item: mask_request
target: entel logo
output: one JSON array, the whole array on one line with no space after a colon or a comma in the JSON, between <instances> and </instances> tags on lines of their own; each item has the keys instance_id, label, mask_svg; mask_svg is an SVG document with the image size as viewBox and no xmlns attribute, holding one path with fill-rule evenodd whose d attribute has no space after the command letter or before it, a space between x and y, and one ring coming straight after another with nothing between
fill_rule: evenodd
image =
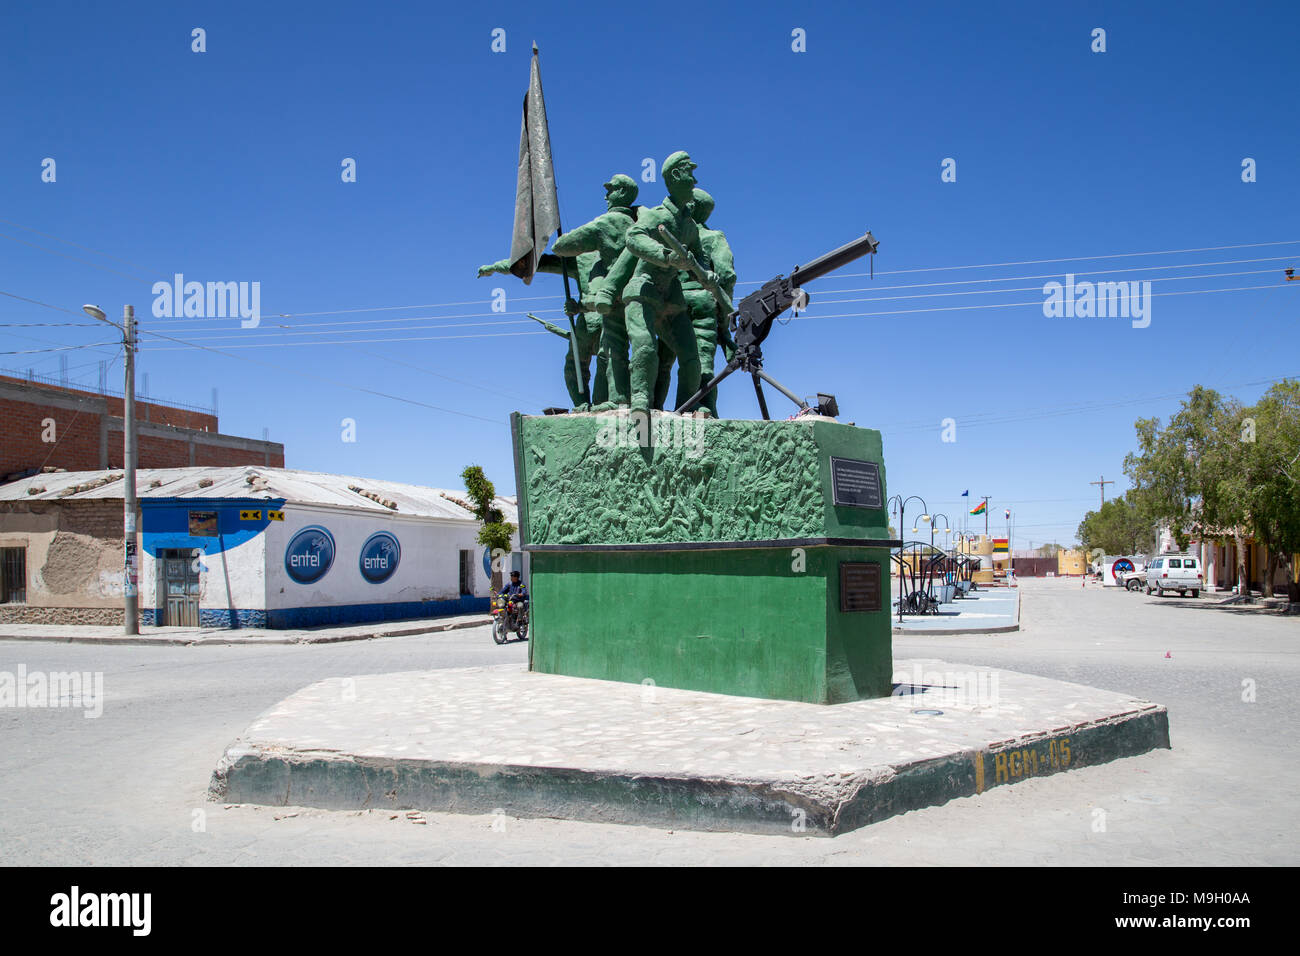
<instances>
[{"instance_id":1,"label":"entel logo","mask_svg":"<svg viewBox=\"0 0 1300 956\"><path fill-rule=\"evenodd\" d=\"M365 541L361 549L359 563L360 572L364 579L371 583L377 584L387 580L395 573L400 562L400 545L395 536L388 532L376 532Z\"/></svg>"},{"instance_id":2,"label":"entel logo","mask_svg":"<svg viewBox=\"0 0 1300 956\"><path fill-rule=\"evenodd\" d=\"M335 553L334 539L328 530L319 526L310 526L302 529L293 536L286 548L285 569L290 578L299 584L308 584L317 581L327 573L332 565Z\"/></svg>"}]
</instances>

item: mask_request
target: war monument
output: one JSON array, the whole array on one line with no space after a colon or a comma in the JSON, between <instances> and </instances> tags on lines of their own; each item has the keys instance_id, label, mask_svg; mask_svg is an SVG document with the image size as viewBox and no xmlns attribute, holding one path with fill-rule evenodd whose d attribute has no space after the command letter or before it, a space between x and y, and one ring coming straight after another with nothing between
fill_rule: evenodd
<instances>
[{"instance_id":1,"label":"war monument","mask_svg":"<svg viewBox=\"0 0 1300 956\"><path fill-rule=\"evenodd\" d=\"M709 226L726 190L701 190L691 154L675 150L661 164L666 195L658 204L637 206L637 184L619 173L605 181L605 211L571 232L562 232L536 47L521 128L511 255L478 268L480 276L508 273L529 284L538 271L562 275L567 326L538 319L567 342L563 376L571 408L511 416L521 545L531 557L532 624L528 665L335 678L307 687L259 717L224 754L211 779L212 800L349 809L422 809L774 833L834 835L913 809L1170 745L1166 708L1152 702L1041 677L923 660L893 661L890 613L890 558L885 465L880 431L839 422L836 398L822 391L809 402L766 372L763 348L779 317L809 303L806 285L880 248L871 232L763 283L733 304L738 269L726 234ZM750 378L759 419L718 418L717 393L742 380ZM789 419L773 419L764 386L794 403Z\"/></svg>"}]
</instances>

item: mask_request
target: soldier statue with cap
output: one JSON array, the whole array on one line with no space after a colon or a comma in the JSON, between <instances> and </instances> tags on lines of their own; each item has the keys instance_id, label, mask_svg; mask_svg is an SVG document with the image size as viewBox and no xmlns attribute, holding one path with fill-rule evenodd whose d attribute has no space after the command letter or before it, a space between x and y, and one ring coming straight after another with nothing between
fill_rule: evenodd
<instances>
[{"instance_id":1,"label":"soldier statue with cap","mask_svg":"<svg viewBox=\"0 0 1300 956\"><path fill-rule=\"evenodd\" d=\"M625 234L636 218L638 207L634 206L639 190L636 181L624 174L615 174L604 186L607 211L589 222L558 237L552 245L552 253L541 255L536 271L560 274L563 270L563 257L576 257L576 273L582 305L570 299L565 304L566 312L574 316L578 350L578 364L583 380L579 382L575 370L571 346L565 362L565 379L575 410L586 408L584 394L590 395L592 405L606 404L610 380L607 355L603 347L603 326L607 320L591 307L590 301L600 279L616 261L624 249ZM479 277L509 272L510 259L506 259L478 268ZM591 358L598 350L596 373L587 392ZM621 322L622 314L616 314L613 320Z\"/></svg>"},{"instance_id":2,"label":"soldier statue with cap","mask_svg":"<svg viewBox=\"0 0 1300 956\"><path fill-rule=\"evenodd\" d=\"M648 410L652 407L659 366L658 342L665 342L679 362L677 399L684 404L700 387L700 359L679 273L689 263L660 239L659 230L662 226L692 255L702 260L698 226L692 216L696 165L685 151L674 152L663 162L662 173L668 196L655 208L642 207L626 236L626 249L599 284L593 298L596 309L606 316L603 335L610 342L608 351L611 379L610 404L629 404L633 409ZM613 329L609 317L621 303L627 344L631 350L630 361L617 338L622 329ZM619 362L627 361L629 390L625 399L619 389Z\"/></svg>"},{"instance_id":3,"label":"soldier statue with cap","mask_svg":"<svg viewBox=\"0 0 1300 956\"><path fill-rule=\"evenodd\" d=\"M704 287L695 275L688 271L681 273L680 278L692 325L701 369L701 388L713 377L717 346L723 344L725 359L730 360L735 348L728 329L729 315L724 312L712 291ZM699 263L717 276L717 284L730 300L733 295L737 279L732 251L723 232L705 227L715 207L715 201L709 193L697 187L693 191L693 216L699 228L700 244L704 256ZM655 409L663 409L668 395L673 354L662 340L659 349L659 368L655 391ZM701 404L713 417L717 417L717 388L708 393Z\"/></svg>"}]
</instances>

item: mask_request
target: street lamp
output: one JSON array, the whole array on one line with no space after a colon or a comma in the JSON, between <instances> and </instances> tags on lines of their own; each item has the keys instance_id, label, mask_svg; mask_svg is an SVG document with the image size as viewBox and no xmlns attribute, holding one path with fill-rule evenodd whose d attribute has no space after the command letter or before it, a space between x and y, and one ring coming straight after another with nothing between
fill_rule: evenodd
<instances>
[{"instance_id":1,"label":"street lamp","mask_svg":"<svg viewBox=\"0 0 1300 956\"><path fill-rule=\"evenodd\" d=\"M900 494L891 497L887 503L890 511L897 511L899 522L899 533L901 538L905 523L905 509L906 503L914 498L921 502L924 513L920 516L920 520L929 521L928 507L922 497L914 495L908 496L905 500ZM900 548L899 561L899 622L902 623L903 605L903 563L905 546ZM914 526L913 531L917 530Z\"/></svg>"},{"instance_id":2,"label":"street lamp","mask_svg":"<svg viewBox=\"0 0 1300 956\"><path fill-rule=\"evenodd\" d=\"M935 550L934 547L934 535L937 529L936 526L938 518L942 517L945 522L945 527L943 530L945 534L951 535L952 531L949 516L943 513L935 513L930 520L931 542L931 551ZM945 546L944 551L945 557L942 567L945 567L945 583L947 583L947 577L948 569L952 567L952 559Z\"/></svg>"},{"instance_id":3,"label":"street lamp","mask_svg":"<svg viewBox=\"0 0 1300 956\"><path fill-rule=\"evenodd\" d=\"M951 532L950 519L946 514L941 513L937 513L930 517L931 543L933 549L933 539L936 529L935 524L940 517L944 518L945 522L945 531Z\"/></svg>"},{"instance_id":4,"label":"street lamp","mask_svg":"<svg viewBox=\"0 0 1300 956\"><path fill-rule=\"evenodd\" d=\"M135 375L134 354L136 350L136 334L133 305L124 305L122 325L111 321L102 309L92 304L85 304L82 309L88 316L122 330L125 356L125 379L123 423L124 503L124 633L129 636L138 634L137 520L136 472L137 456L135 418Z\"/></svg>"}]
</instances>

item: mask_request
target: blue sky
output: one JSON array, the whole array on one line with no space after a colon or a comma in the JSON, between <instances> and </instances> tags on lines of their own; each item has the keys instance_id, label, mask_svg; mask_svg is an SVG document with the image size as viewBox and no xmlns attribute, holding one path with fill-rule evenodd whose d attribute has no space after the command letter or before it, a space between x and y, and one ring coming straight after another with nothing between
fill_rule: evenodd
<instances>
[{"instance_id":1,"label":"blue sky","mask_svg":"<svg viewBox=\"0 0 1300 956\"><path fill-rule=\"evenodd\" d=\"M691 6L497 4L469 10L426 4L50 4L7 6L1 16L0 290L73 310L94 301L115 316L131 301L145 329L231 351L231 358L146 337L139 361L154 396L205 405L217 387L222 431L284 441L289 465L453 487L465 463L480 462L503 491L513 488L507 414L564 402L560 340L531 331L519 311L559 309L560 280L475 279L475 267L508 253L520 111L532 41L539 43L564 223L575 226L603 210L601 182L685 147L718 203L712 224L729 233L742 283L757 283L872 229L882 245L871 281L864 262L814 286L808 317L775 330L765 345L768 372L800 393L834 392L847 420L883 430L890 493L918 494L957 522L961 490L991 495L996 528L1007 505L1016 512L1017 545L1070 539L1103 474L1119 480L1137 416L1168 415L1196 382L1255 399L1268 379L1300 373L1294 345L1300 286L1155 297L1150 327L1135 330L1126 319L1044 318L1043 278L1106 269L1149 269L1090 278L1152 279L1155 293L1275 285L1300 256L1297 13L1295 4L799 5L756 2ZM151 284L179 272L196 281L260 281L263 327L244 331L236 321L153 319ZM5 350L105 341L98 328L0 328ZM0 296L0 323L73 321L72 316ZM722 415L757 418L752 390L741 379L722 391ZM1187 249L1204 252L945 271L949 267ZM0 366L58 374L60 353L0 356ZM95 384L100 353L67 352L72 378ZM494 286L507 288L508 314L488 311ZM344 157L357 160L357 183L340 182ZM192 28L206 29L207 53L191 52ZM942 160L957 160L957 182L940 182ZM642 202L659 202L662 183L642 183ZM1091 52L1093 28L1106 29L1106 53ZM1257 182L1241 182L1244 157L1257 161ZM492 29L506 30L506 53L491 52ZM356 419L357 442L342 442L342 419ZM56 160L57 181L40 181L44 158ZM942 419L956 420L956 442L941 441ZM793 29L806 30L806 53L791 51Z\"/></svg>"}]
</instances>

